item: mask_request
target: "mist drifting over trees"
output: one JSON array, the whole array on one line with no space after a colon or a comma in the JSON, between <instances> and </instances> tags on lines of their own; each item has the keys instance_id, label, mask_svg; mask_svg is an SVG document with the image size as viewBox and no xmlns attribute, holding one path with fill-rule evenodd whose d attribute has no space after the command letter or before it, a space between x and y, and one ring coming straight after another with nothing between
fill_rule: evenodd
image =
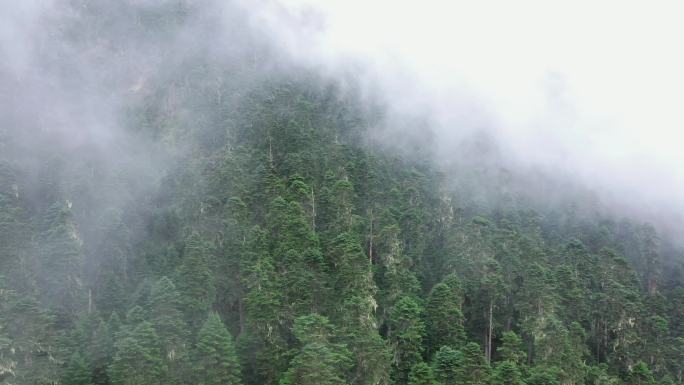
<instances>
[{"instance_id":1,"label":"mist drifting over trees","mask_svg":"<svg viewBox=\"0 0 684 385\"><path fill-rule=\"evenodd\" d=\"M528 384L684 384L684 257L681 224L684 211L679 103L682 58L673 49L679 29L676 7L660 1L652 6L486 2L473 4L367 2L138 0L33 0L0 4L0 287L0 384L278 384L282 385L335 384Z\"/></svg>"}]
</instances>

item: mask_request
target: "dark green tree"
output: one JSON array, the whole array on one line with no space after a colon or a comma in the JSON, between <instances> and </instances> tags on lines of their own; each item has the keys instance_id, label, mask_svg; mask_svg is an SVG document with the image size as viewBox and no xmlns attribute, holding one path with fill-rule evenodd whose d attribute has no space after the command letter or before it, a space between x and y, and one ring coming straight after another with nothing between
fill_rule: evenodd
<instances>
[{"instance_id":1,"label":"dark green tree","mask_svg":"<svg viewBox=\"0 0 684 385\"><path fill-rule=\"evenodd\" d=\"M78 313L86 310L86 300L82 277L84 258L82 248L82 242L71 211L72 202L67 201L52 204L46 212L40 244L41 269L39 277L39 284L42 289L42 297L44 302L57 316L56 321L65 327L76 320Z\"/></svg>"},{"instance_id":2,"label":"dark green tree","mask_svg":"<svg viewBox=\"0 0 684 385\"><path fill-rule=\"evenodd\" d=\"M431 291L428 297L425 312L427 331L427 337L428 353L434 353L441 347L447 345L457 349L465 344L465 333L462 325L463 321L463 316L461 311L462 297L459 283L455 276L449 276L445 281L434 286Z\"/></svg>"},{"instance_id":3,"label":"dark green tree","mask_svg":"<svg viewBox=\"0 0 684 385\"><path fill-rule=\"evenodd\" d=\"M497 364L494 370L492 378L492 385L525 385L520 369L515 362L506 360L501 362Z\"/></svg>"},{"instance_id":4,"label":"dark green tree","mask_svg":"<svg viewBox=\"0 0 684 385\"><path fill-rule=\"evenodd\" d=\"M480 347L477 343L470 342L463 348L463 371L464 375L463 380L463 384L470 385L481 385L490 383L491 369L489 364L484 356Z\"/></svg>"},{"instance_id":5,"label":"dark green tree","mask_svg":"<svg viewBox=\"0 0 684 385\"><path fill-rule=\"evenodd\" d=\"M210 253L208 245L202 239L198 233L194 232L186 239L183 257L183 261L179 268L178 272L177 287L180 294L180 301L187 321L192 330L199 330L207 315L214 301L215 291L213 279Z\"/></svg>"},{"instance_id":6,"label":"dark green tree","mask_svg":"<svg viewBox=\"0 0 684 385\"><path fill-rule=\"evenodd\" d=\"M68 365L62 378L62 384L67 385L90 385L94 383L91 380L91 372L85 360L77 353L75 353L70 360Z\"/></svg>"},{"instance_id":7,"label":"dark green tree","mask_svg":"<svg viewBox=\"0 0 684 385\"><path fill-rule=\"evenodd\" d=\"M409 377L408 385L438 385L433 375L432 369L427 363L422 362L415 365L411 370Z\"/></svg>"},{"instance_id":8,"label":"dark green tree","mask_svg":"<svg viewBox=\"0 0 684 385\"><path fill-rule=\"evenodd\" d=\"M629 374L629 385L652 385L657 384L650 369L646 363L641 361L636 363L632 369Z\"/></svg>"},{"instance_id":9,"label":"dark green tree","mask_svg":"<svg viewBox=\"0 0 684 385\"><path fill-rule=\"evenodd\" d=\"M438 350L434 356L432 365L436 380L442 385L454 385L462 383L465 379L463 355L461 351L458 351L448 346L443 346Z\"/></svg>"},{"instance_id":10,"label":"dark green tree","mask_svg":"<svg viewBox=\"0 0 684 385\"><path fill-rule=\"evenodd\" d=\"M151 287L149 317L154 327L160 342L161 354L167 369L165 383L172 384L183 380L187 375L188 370L187 365L189 349L187 326L180 308L180 297L173 282L168 277L162 277Z\"/></svg>"},{"instance_id":11,"label":"dark green tree","mask_svg":"<svg viewBox=\"0 0 684 385\"><path fill-rule=\"evenodd\" d=\"M242 385L241 370L232 336L230 335L217 313L212 312L207 319L199 332L197 345L194 354L193 365L195 373L196 383L203 385Z\"/></svg>"},{"instance_id":12,"label":"dark green tree","mask_svg":"<svg viewBox=\"0 0 684 385\"><path fill-rule=\"evenodd\" d=\"M523 348L523 343L521 338L513 331L503 332L501 339L501 345L496 349L500 360L513 362L519 365L526 362L526 354Z\"/></svg>"},{"instance_id":13,"label":"dark green tree","mask_svg":"<svg viewBox=\"0 0 684 385\"><path fill-rule=\"evenodd\" d=\"M297 354L290 363L290 367L285 373L280 382L281 385L343 385L348 384L345 374L352 362L350 354L345 345L334 343L335 331L327 319L328 318L315 314L298 317L295 323L293 332L299 341L301 346Z\"/></svg>"},{"instance_id":14,"label":"dark green tree","mask_svg":"<svg viewBox=\"0 0 684 385\"><path fill-rule=\"evenodd\" d=\"M111 363L114 352L114 337L108 325L105 321L100 319L99 323L93 334L88 347L88 356L92 370L92 375L93 383L97 385L108 384L109 380L107 373L107 369Z\"/></svg>"},{"instance_id":15,"label":"dark green tree","mask_svg":"<svg viewBox=\"0 0 684 385\"><path fill-rule=\"evenodd\" d=\"M561 385L561 381L559 379L559 369L554 367L536 366L532 368L528 377L526 380L527 385Z\"/></svg>"},{"instance_id":16,"label":"dark green tree","mask_svg":"<svg viewBox=\"0 0 684 385\"><path fill-rule=\"evenodd\" d=\"M375 313L376 303L375 295L377 290L373 279L370 260L363 252L360 241L351 233L343 233L334 238L327 254L334 262L334 277L335 292L339 295L342 306L336 309L337 317L340 328L340 335L349 348L355 361L351 382L355 384L376 384L386 382L389 371L389 352L378 331L378 326Z\"/></svg>"},{"instance_id":17,"label":"dark green tree","mask_svg":"<svg viewBox=\"0 0 684 385\"><path fill-rule=\"evenodd\" d=\"M119 334L119 338L115 344L116 351L111 365L109 369L109 375L113 385L123 385L162 384L166 369L161 355L159 339L152 324L146 321L142 321L124 333Z\"/></svg>"},{"instance_id":18,"label":"dark green tree","mask_svg":"<svg viewBox=\"0 0 684 385\"><path fill-rule=\"evenodd\" d=\"M390 314L388 337L393 353L393 377L396 383L401 384L407 383L409 374L412 367L422 361L423 347L425 328L422 318L422 310L420 306L416 301L409 297L401 297L394 306Z\"/></svg>"}]
</instances>

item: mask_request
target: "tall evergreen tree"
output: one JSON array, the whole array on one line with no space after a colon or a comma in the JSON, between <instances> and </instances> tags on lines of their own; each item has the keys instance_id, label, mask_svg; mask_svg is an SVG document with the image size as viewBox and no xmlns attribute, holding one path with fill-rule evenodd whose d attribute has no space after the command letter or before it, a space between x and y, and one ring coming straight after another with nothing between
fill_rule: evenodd
<instances>
[{"instance_id":1,"label":"tall evergreen tree","mask_svg":"<svg viewBox=\"0 0 684 385\"><path fill-rule=\"evenodd\" d=\"M432 365L436 380L442 385L454 385L464 383L466 374L464 371L464 358L462 352L454 349L448 346L443 346L438 350L434 356Z\"/></svg>"},{"instance_id":2,"label":"tall evergreen tree","mask_svg":"<svg viewBox=\"0 0 684 385\"><path fill-rule=\"evenodd\" d=\"M178 277L177 284L180 294L181 292L180 301L191 330L199 330L214 301L215 291L212 272L211 274L211 259L206 242L202 240L199 234L194 232L185 240L184 256L183 261L178 271Z\"/></svg>"},{"instance_id":3,"label":"tall evergreen tree","mask_svg":"<svg viewBox=\"0 0 684 385\"><path fill-rule=\"evenodd\" d=\"M422 319L422 309L416 301L409 297L403 297L397 301L390 314L388 337L393 351L393 377L396 384L406 384L408 381L408 376L412 367L422 361L423 347L423 343L425 331L425 326Z\"/></svg>"},{"instance_id":4,"label":"tall evergreen tree","mask_svg":"<svg viewBox=\"0 0 684 385\"><path fill-rule=\"evenodd\" d=\"M497 385L525 385L520 369L516 363L511 361L502 361L496 365L493 373L492 380L492 384Z\"/></svg>"},{"instance_id":5,"label":"tall evergreen tree","mask_svg":"<svg viewBox=\"0 0 684 385\"><path fill-rule=\"evenodd\" d=\"M428 352L435 352L442 346L447 345L459 349L465 342L465 333L462 326L463 318L461 310L462 297L460 291L460 286L457 280L454 276L448 276L444 283L439 283L433 287L428 297L425 311L426 317Z\"/></svg>"},{"instance_id":6,"label":"tall evergreen tree","mask_svg":"<svg viewBox=\"0 0 684 385\"><path fill-rule=\"evenodd\" d=\"M437 385L432 372L432 368L427 364L422 362L415 365L410 371L408 385Z\"/></svg>"},{"instance_id":7,"label":"tall evergreen tree","mask_svg":"<svg viewBox=\"0 0 684 385\"><path fill-rule=\"evenodd\" d=\"M160 349L160 342L152 324L146 321L142 321L126 332L120 335L120 339L115 344L116 352L108 372L113 385L121 385L162 384L166 368L162 359Z\"/></svg>"},{"instance_id":8,"label":"tall evergreen tree","mask_svg":"<svg viewBox=\"0 0 684 385\"><path fill-rule=\"evenodd\" d=\"M489 384L491 372L490 366L482 352L480 346L476 343L470 342L463 348L463 371L464 375L463 379L463 383L467 385L480 385Z\"/></svg>"},{"instance_id":9,"label":"tall evergreen tree","mask_svg":"<svg viewBox=\"0 0 684 385\"><path fill-rule=\"evenodd\" d=\"M187 326L180 308L180 297L173 282L168 277L162 277L152 287L150 298L150 319L160 340L161 353L165 365L168 369L165 384L171 384L182 381L187 374L187 363L189 350Z\"/></svg>"},{"instance_id":10,"label":"tall evergreen tree","mask_svg":"<svg viewBox=\"0 0 684 385\"><path fill-rule=\"evenodd\" d=\"M241 370L234 344L233 338L227 330L217 313L212 312L202 327L199 333L197 345L195 349L193 364L197 383L203 385L242 385Z\"/></svg>"},{"instance_id":11,"label":"tall evergreen tree","mask_svg":"<svg viewBox=\"0 0 684 385\"><path fill-rule=\"evenodd\" d=\"M295 323L293 332L301 344L301 348L291 362L290 367L285 373L280 382L281 385L343 385L348 384L345 374L347 369L351 366L351 358L346 346L334 342L335 332L332 326L325 317L315 314L298 317Z\"/></svg>"},{"instance_id":12,"label":"tall evergreen tree","mask_svg":"<svg viewBox=\"0 0 684 385\"><path fill-rule=\"evenodd\" d=\"M376 287L373 280L370 261L361 248L359 240L350 233L344 233L337 236L332 242L327 254L334 262L335 274L335 292L339 294L342 306L337 309L340 328L340 335L347 344L355 361L351 381L355 384L379 384L387 381L389 369L389 352L378 331L375 310L377 306L375 297Z\"/></svg>"},{"instance_id":13,"label":"tall evergreen tree","mask_svg":"<svg viewBox=\"0 0 684 385\"><path fill-rule=\"evenodd\" d=\"M52 204L47 211L44 222L41 243L41 262L40 285L43 289L42 296L44 303L52 309L57 316L56 322L66 326L75 321L78 313L86 310L85 294L82 277L84 258L82 250L82 243L71 210L72 203L67 201Z\"/></svg>"},{"instance_id":14,"label":"tall evergreen tree","mask_svg":"<svg viewBox=\"0 0 684 385\"><path fill-rule=\"evenodd\" d=\"M65 385L90 385L94 383L91 380L91 372L87 365L86 361L76 352L72 357L64 374L61 382Z\"/></svg>"}]
</instances>

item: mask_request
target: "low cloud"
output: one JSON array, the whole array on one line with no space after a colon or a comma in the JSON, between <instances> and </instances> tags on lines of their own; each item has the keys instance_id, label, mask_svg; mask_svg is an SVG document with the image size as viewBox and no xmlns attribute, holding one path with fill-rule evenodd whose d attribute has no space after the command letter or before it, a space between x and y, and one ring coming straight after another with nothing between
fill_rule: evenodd
<instances>
[{"instance_id":1,"label":"low cloud","mask_svg":"<svg viewBox=\"0 0 684 385\"><path fill-rule=\"evenodd\" d=\"M266 32L295 61L334 76L353 74L376 96L380 94L389 107L389 116L426 116L435 137L437 159L449 158L463 138L482 131L493 137L509 162L569 177L597 192L604 201L637 214L673 225L681 221L684 210L684 153L680 148L684 138L684 115L680 112L684 101L684 53L678 48L684 28L680 21L684 9L676 1L633 2L537 1L506 2L489 0L476 2L430 0L421 2L344 0L338 1L281 0L242 3L252 17L253 26Z\"/></svg>"}]
</instances>

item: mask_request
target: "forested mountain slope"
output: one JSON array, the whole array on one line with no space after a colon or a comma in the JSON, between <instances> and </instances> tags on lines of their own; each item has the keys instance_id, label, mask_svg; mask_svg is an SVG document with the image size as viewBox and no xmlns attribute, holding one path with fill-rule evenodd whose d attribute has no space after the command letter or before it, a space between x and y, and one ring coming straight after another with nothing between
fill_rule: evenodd
<instances>
[{"instance_id":1,"label":"forested mountain slope","mask_svg":"<svg viewBox=\"0 0 684 385\"><path fill-rule=\"evenodd\" d=\"M193 13L193 2L167 2L163 8L135 2L97 6L86 1L73 3L75 15L58 28L79 52L129 63L144 51L148 40L156 47L154 64L132 63L123 77L97 78L101 94L122 92L115 107L117 134L103 142L98 134L83 140L27 124L20 100L2 94L14 113L0 119L0 382L8 384L283 384L444 384L684 384L684 286L681 251L649 225L628 219L606 209L580 188L554 192L564 196L546 200L520 187L526 177L490 160L493 145L480 138L453 150L465 154L457 171L431 161L429 139L411 140L410 146L392 146L374 134L383 121L381 109L334 81L305 69L261 64L268 49L256 41L251 49L217 53L203 46L179 56L162 37L180 34ZM141 46L131 47L120 31L128 31Z\"/></svg>"}]
</instances>

